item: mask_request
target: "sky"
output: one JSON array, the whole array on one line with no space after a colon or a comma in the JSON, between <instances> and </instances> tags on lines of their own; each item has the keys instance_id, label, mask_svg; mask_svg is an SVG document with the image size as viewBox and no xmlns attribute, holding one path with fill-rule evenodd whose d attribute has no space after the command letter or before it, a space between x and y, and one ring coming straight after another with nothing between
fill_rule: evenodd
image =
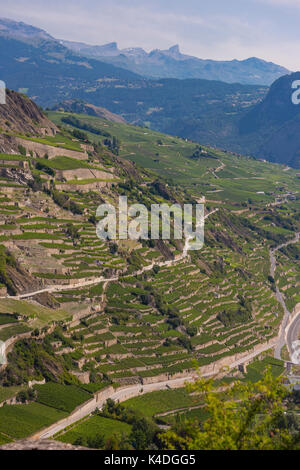
<instances>
[{"instance_id":1,"label":"sky","mask_svg":"<svg viewBox=\"0 0 300 470\"><path fill-rule=\"evenodd\" d=\"M183 53L206 59L222 60L243 59L255 56L284 66L293 71L300 70L300 0L146 0L72 0L15 0L11 2L2 2L0 9L0 16L24 22L44 29L54 37L64 39L100 45L111 42L117 42L120 48L141 47L148 51L158 48L164 50L178 43Z\"/></svg>"}]
</instances>

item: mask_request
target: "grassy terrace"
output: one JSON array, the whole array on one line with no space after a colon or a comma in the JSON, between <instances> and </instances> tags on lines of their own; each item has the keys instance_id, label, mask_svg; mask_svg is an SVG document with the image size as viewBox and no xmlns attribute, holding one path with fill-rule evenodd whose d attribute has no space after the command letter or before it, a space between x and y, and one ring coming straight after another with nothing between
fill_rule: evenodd
<instances>
[{"instance_id":1,"label":"grassy terrace","mask_svg":"<svg viewBox=\"0 0 300 470\"><path fill-rule=\"evenodd\" d=\"M94 416L79 424L56 439L60 441L73 444L80 438L85 439L95 439L102 435L105 440L109 438L116 433L123 435L129 436L131 430L131 426L125 423L111 419L98 416Z\"/></svg>"},{"instance_id":2,"label":"grassy terrace","mask_svg":"<svg viewBox=\"0 0 300 470\"><path fill-rule=\"evenodd\" d=\"M21 134L11 134L23 139L55 147L63 148L76 151L83 152L81 147L80 142L71 139L70 136L60 133L58 133L54 136L48 136L44 137L36 136L32 136L28 137Z\"/></svg>"},{"instance_id":3,"label":"grassy terrace","mask_svg":"<svg viewBox=\"0 0 300 470\"><path fill-rule=\"evenodd\" d=\"M285 248L277 252L277 259L278 265L275 278L279 287L285 296L287 305L291 311L300 301L299 285L300 281L300 243L298 243Z\"/></svg>"},{"instance_id":4,"label":"grassy terrace","mask_svg":"<svg viewBox=\"0 0 300 470\"><path fill-rule=\"evenodd\" d=\"M92 398L92 394L74 385L66 386L50 382L44 385L38 385L34 387L37 392L37 396L36 401L42 404L58 410L64 411L70 414L76 407Z\"/></svg>"},{"instance_id":5,"label":"grassy terrace","mask_svg":"<svg viewBox=\"0 0 300 470\"><path fill-rule=\"evenodd\" d=\"M192 158L196 144L141 128L111 123L87 116L78 116L87 122L116 136L121 140L120 156L144 166L148 171L123 163L101 145L98 156L90 154L86 162L62 156L53 159L0 155L0 161L4 167L16 167L15 163L27 159L35 177L32 187L3 179L0 185L0 241L2 246L1 284L6 281L6 271L17 277L24 291L50 285L63 285L60 291L51 296L39 296L33 300L0 299L0 341L54 324L58 327L44 340L45 351L52 351L51 361L64 371L59 374L58 382L35 387L36 394L34 403L0 409L0 443L26 436L60 419L92 397L92 393L107 384L139 383L181 373L187 374L197 365L204 366L267 342L277 335L283 314L281 305L277 302L270 273L269 249L293 237L299 226L299 201L292 196L285 202L287 190L297 195L299 181L292 170L282 172L282 167L204 147L200 158ZM172 266L159 268L157 264L181 253L184 245L173 240L161 244L148 241L109 243L100 241L96 234L96 211L99 204L106 202L117 204L119 195L127 195L130 203L149 204L174 201L193 202L204 195L207 199L206 211L220 210L206 220L204 248ZM183 408L186 416L201 418L204 410L191 408L200 404L183 390L157 392L130 400L126 406L147 412L148 416ZM299 301L299 244L278 253L276 281L285 294L290 309ZM54 171L111 168L118 179L109 187L83 193L78 183L86 184L97 180L71 180L68 191L57 191ZM84 436L94 437L101 434L108 438L115 432L131 433L128 424L94 415L71 429L58 438L72 443ZM282 372L282 364L266 358L250 365L245 380L255 380L261 376L262 368L268 363L276 376ZM80 144L65 133L52 138L32 138L41 143L80 150ZM21 386L0 388L0 401L15 395L29 380L22 368ZM103 282L90 286L80 285L87 278L120 276L117 282ZM82 387L75 377L70 381L70 373L90 372L91 384ZM18 271L14 262L6 267L5 247L9 249L25 272ZM87 132L89 139L98 143L103 136ZM157 266L141 275L135 273L152 263ZM157 174L168 178L161 188L157 183ZM49 113L58 124L63 114ZM46 191L38 177L48 184ZM77 284L68 289L71 280ZM42 378L40 369L35 378ZM30 380L36 374L30 370ZM73 385L62 385L65 380ZM38 161L43 165L35 169Z\"/></svg>"},{"instance_id":6,"label":"grassy terrace","mask_svg":"<svg viewBox=\"0 0 300 470\"><path fill-rule=\"evenodd\" d=\"M47 160L43 160L43 165L44 165L49 168L56 170L65 170L86 169L99 169L99 166L90 164L85 161L81 160L79 160L69 157L64 156L60 156L58 157L53 158L55 159Z\"/></svg>"},{"instance_id":7,"label":"grassy terrace","mask_svg":"<svg viewBox=\"0 0 300 470\"><path fill-rule=\"evenodd\" d=\"M42 428L46 427L68 415L67 413L36 403L31 403L27 405L21 405L7 406L0 408L0 433L3 433L7 438L12 440L17 439L21 439L30 435L36 432Z\"/></svg>"},{"instance_id":8,"label":"grassy terrace","mask_svg":"<svg viewBox=\"0 0 300 470\"><path fill-rule=\"evenodd\" d=\"M13 314L16 313L23 316L33 320L29 325L33 328L41 328L46 325L51 324L51 322L57 322L70 319L70 314L67 312L61 309L54 310L35 303L31 303L27 301L10 299L0 299L0 312L3 313ZM8 335L5 332L7 328L0 330L0 334ZM18 324L14 327L17 328ZM14 328L13 326L8 328Z\"/></svg>"},{"instance_id":9,"label":"grassy terrace","mask_svg":"<svg viewBox=\"0 0 300 470\"><path fill-rule=\"evenodd\" d=\"M239 251L220 245L216 250L207 246L198 255L199 266L185 261L169 268L163 268L156 274L151 272L139 277L124 277L117 283L110 283L106 290L106 309L101 314L92 316L90 322L85 326L81 324L71 329L68 333L74 341L75 347L83 350L86 360L84 370L93 367L100 374L104 374L117 381L121 378L137 376L144 377L154 376L166 373L172 374L193 369L195 357L200 365L205 365L227 356L248 350L256 345L267 341L276 335L283 313L267 278L269 270L269 259L268 248L263 244L257 245L254 250L251 242L230 231L230 237L234 236L234 243L239 246ZM143 295L153 291L168 305L172 305L176 310L177 322L173 323L162 313L152 298L147 304L142 304ZM103 291L100 285L94 288L62 293L60 297L73 300L93 295L101 296ZM237 312L241 305L240 294L246 299L251 298L250 314L248 318L242 317L240 321ZM216 257L223 260L222 266L215 266ZM188 343L184 340L189 329L191 331ZM216 215L216 220L210 223L215 224L222 215Z\"/></svg>"},{"instance_id":10,"label":"grassy terrace","mask_svg":"<svg viewBox=\"0 0 300 470\"><path fill-rule=\"evenodd\" d=\"M158 414L182 408L199 405L200 403L199 398L192 396L184 389L175 389L177 390L160 391L154 392L141 396L134 398L128 400L124 403L126 407L135 409L145 414L150 417L152 417Z\"/></svg>"},{"instance_id":11,"label":"grassy terrace","mask_svg":"<svg viewBox=\"0 0 300 470\"><path fill-rule=\"evenodd\" d=\"M274 198L272 194L284 194L287 190L292 191L300 190L294 170L283 171L280 165L261 162L253 159L222 152L202 145L203 153L200 159L194 159L189 158L194 153L196 144L175 137L162 134L149 129L108 122L92 116L80 115L75 115L79 120L96 128L117 136L121 142L120 156L135 162L141 166L172 180L176 183L187 188L197 197L199 193L206 195L207 199L220 201L247 202L249 198L256 203L270 203ZM49 116L56 124L61 124L65 113L50 112ZM99 136L87 131L89 139L95 142L99 142ZM63 125L72 130L70 125Z\"/></svg>"}]
</instances>

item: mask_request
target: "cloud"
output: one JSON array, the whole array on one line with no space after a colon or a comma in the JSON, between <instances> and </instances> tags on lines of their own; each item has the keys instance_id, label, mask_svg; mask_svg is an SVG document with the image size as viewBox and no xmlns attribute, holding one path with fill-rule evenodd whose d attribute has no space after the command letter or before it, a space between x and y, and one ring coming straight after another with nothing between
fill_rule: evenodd
<instances>
[{"instance_id":1,"label":"cloud","mask_svg":"<svg viewBox=\"0 0 300 470\"><path fill-rule=\"evenodd\" d=\"M210 0L210 2L199 0L154 0L150 2L145 0L77 0L71 4L65 0L53 0L46 6L43 0L16 0L2 6L2 15L29 23L47 30L51 34L58 38L84 42L92 44L102 44L114 41L118 42L120 47L142 47L148 51L157 48L164 49L179 42L184 53L206 58L227 60L235 58L242 59L253 56L257 56L286 66L291 69L296 69L298 62L297 50L300 51L299 26L297 14L291 13L290 9L282 8L286 4L300 6L300 0L247 0L247 10L241 0Z\"/></svg>"},{"instance_id":2,"label":"cloud","mask_svg":"<svg viewBox=\"0 0 300 470\"><path fill-rule=\"evenodd\" d=\"M256 0L257 2L264 3L274 6L292 7L299 8L300 8L300 5L299 0Z\"/></svg>"}]
</instances>

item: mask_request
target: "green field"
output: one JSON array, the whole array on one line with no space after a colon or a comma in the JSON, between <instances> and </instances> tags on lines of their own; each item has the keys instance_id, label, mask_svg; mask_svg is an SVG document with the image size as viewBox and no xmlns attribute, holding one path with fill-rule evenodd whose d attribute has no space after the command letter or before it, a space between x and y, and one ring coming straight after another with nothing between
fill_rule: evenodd
<instances>
[{"instance_id":1,"label":"green field","mask_svg":"<svg viewBox=\"0 0 300 470\"><path fill-rule=\"evenodd\" d=\"M19 137L23 138L23 139L51 146L65 148L65 149L77 151L82 152L82 149L79 142L71 140L70 136L69 136L59 133L58 132L55 136L39 137L28 137L23 135L19 135Z\"/></svg>"},{"instance_id":2,"label":"green field","mask_svg":"<svg viewBox=\"0 0 300 470\"><path fill-rule=\"evenodd\" d=\"M34 387L37 391L37 402L57 409L63 411L70 413L78 406L92 398L91 394L74 385L66 386L50 382L44 385L38 385Z\"/></svg>"},{"instance_id":3,"label":"green field","mask_svg":"<svg viewBox=\"0 0 300 470\"><path fill-rule=\"evenodd\" d=\"M274 358L267 355L264 359L253 362L247 366L247 372L245 375L245 379L252 382L256 382L262 378L263 374L268 367L271 371L274 377L278 377L283 374L284 370L285 370L283 361Z\"/></svg>"},{"instance_id":4,"label":"green field","mask_svg":"<svg viewBox=\"0 0 300 470\"><path fill-rule=\"evenodd\" d=\"M0 314L0 326L12 323L16 323L17 321L17 319L11 315L7 314Z\"/></svg>"},{"instance_id":5,"label":"green field","mask_svg":"<svg viewBox=\"0 0 300 470\"><path fill-rule=\"evenodd\" d=\"M209 416L205 408L198 408L192 410L179 413L175 414L171 414L160 418L164 423L171 426L175 425L175 427L178 422L190 421L195 421L197 426L199 422L201 422L205 421L208 417Z\"/></svg>"},{"instance_id":6,"label":"green field","mask_svg":"<svg viewBox=\"0 0 300 470\"><path fill-rule=\"evenodd\" d=\"M265 203L274 200L273 193L277 192L279 185L285 190L294 191L299 190L300 185L295 170L283 171L283 165L269 163L203 146L203 155L197 159L190 158L195 151L196 143L188 142L183 139L167 135L145 128L105 121L97 117L85 115L73 115L80 120L100 130L104 130L117 137L121 142L120 156L137 163L142 167L173 181L188 189L196 195L203 194L209 199L224 201L246 202L250 199L257 203ZM49 118L57 124L64 125L68 130L75 129L71 126L62 123L61 119L70 113L48 112ZM92 142L98 142L101 137L90 132L85 132ZM217 174L213 171L217 169Z\"/></svg>"},{"instance_id":7,"label":"green field","mask_svg":"<svg viewBox=\"0 0 300 470\"><path fill-rule=\"evenodd\" d=\"M124 406L139 411L147 416L151 417L157 414L173 410L197 405L200 400L192 396L184 389L177 389L175 390L168 390L152 392L135 398L133 398L124 402Z\"/></svg>"},{"instance_id":8,"label":"green field","mask_svg":"<svg viewBox=\"0 0 300 470\"><path fill-rule=\"evenodd\" d=\"M3 433L13 439L20 439L29 436L43 428L49 426L53 423L67 416L67 414L49 407L36 403L31 403L27 405L19 405L5 406L0 409L0 433Z\"/></svg>"},{"instance_id":9,"label":"green field","mask_svg":"<svg viewBox=\"0 0 300 470\"><path fill-rule=\"evenodd\" d=\"M18 324L16 325L7 327L0 330L0 340L4 342L8 339L14 336L29 332L32 330L27 325L23 324Z\"/></svg>"},{"instance_id":10,"label":"green field","mask_svg":"<svg viewBox=\"0 0 300 470\"><path fill-rule=\"evenodd\" d=\"M55 159L47 160L43 160L43 165L49 168L57 170L71 170L85 168L98 168L88 164L87 162L69 157L64 156L60 156L58 157L53 158Z\"/></svg>"},{"instance_id":11,"label":"green field","mask_svg":"<svg viewBox=\"0 0 300 470\"><path fill-rule=\"evenodd\" d=\"M0 403L14 396L15 395L25 387L20 386L4 387L0 386Z\"/></svg>"},{"instance_id":12,"label":"green field","mask_svg":"<svg viewBox=\"0 0 300 470\"><path fill-rule=\"evenodd\" d=\"M60 309L53 311L52 309L45 307L41 305L35 304L20 300L8 299L0 299L0 312L7 313L15 313L26 316L30 318L34 318L33 324L31 324L33 328L38 327L42 327L52 321L58 321L65 320L70 317L70 314Z\"/></svg>"},{"instance_id":13,"label":"green field","mask_svg":"<svg viewBox=\"0 0 300 470\"><path fill-rule=\"evenodd\" d=\"M102 417L98 416L94 416L82 422L64 434L56 438L60 441L73 444L78 438L92 439L98 436L102 436L106 439L110 438L114 434L124 434L129 435L131 431L131 426L123 422Z\"/></svg>"}]
</instances>

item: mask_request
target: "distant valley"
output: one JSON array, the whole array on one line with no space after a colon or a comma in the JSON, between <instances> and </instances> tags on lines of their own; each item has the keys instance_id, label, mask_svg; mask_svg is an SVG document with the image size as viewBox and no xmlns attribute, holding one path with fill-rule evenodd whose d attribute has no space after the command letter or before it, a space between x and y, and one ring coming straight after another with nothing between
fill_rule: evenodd
<instances>
[{"instance_id":1,"label":"distant valley","mask_svg":"<svg viewBox=\"0 0 300 470\"><path fill-rule=\"evenodd\" d=\"M128 69L119 61L120 57L136 61L142 64L144 59L151 62L155 59L164 76L164 69L160 57L184 67L185 62L193 59L181 54L177 46L167 51L158 51L148 54L139 49L120 51L115 44L90 48L82 44L67 43L57 40L44 31L24 24L2 19L0 23L0 76L10 88L26 94L43 107L58 109L62 102L64 110L106 117L102 113L113 113L119 120L191 140L223 149L249 155L299 168L298 136L299 118L300 113L297 106L292 105L290 97L291 83L299 78L299 73L287 75L288 70L276 68L276 74L265 82L270 84L273 79L278 78L270 89L265 85L228 83L224 72L221 81L193 78L180 79L172 78L148 79ZM258 59L249 59L248 64L259 63ZM236 70L241 64L234 60ZM147 76L147 67L142 68ZM218 75L210 74L209 79Z\"/></svg>"}]
</instances>

